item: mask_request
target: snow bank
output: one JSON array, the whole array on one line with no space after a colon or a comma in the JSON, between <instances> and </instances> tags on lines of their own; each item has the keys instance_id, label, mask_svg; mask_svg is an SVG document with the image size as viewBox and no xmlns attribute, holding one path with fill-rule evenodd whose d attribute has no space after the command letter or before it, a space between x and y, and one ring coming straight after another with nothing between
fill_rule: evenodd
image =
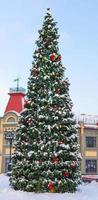
<instances>
[{"instance_id":1,"label":"snow bank","mask_svg":"<svg viewBox=\"0 0 98 200\"><path fill-rule=\"evenodd\" d=\"M10 188L9 183L9 177L4 175L5 174L1 174L0 177L0 191L7 189L8 190Z\"/></svg>"},{"instance_id":2,"label":"snow bank","mask_svg":"<svg viewBox=\"0 0 98 200\"><path fill-rule=\"evenodd\" d=\"M37 194L29 192L30 193L19 191L14 191L9 185L9 177L8 177L3 174L1 175L0 176L0 200L98 200L98 183L94 181L91 183L84 183L80 186L78 188L77 192L72 194L72 193L57 194L53 193Z\"/></svg>"}]
</instances>

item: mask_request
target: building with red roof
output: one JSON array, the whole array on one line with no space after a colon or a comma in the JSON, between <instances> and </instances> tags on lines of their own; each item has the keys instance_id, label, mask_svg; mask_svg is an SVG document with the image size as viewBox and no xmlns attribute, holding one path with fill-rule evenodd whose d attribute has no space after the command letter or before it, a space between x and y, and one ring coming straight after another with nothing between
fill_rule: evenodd
<instances>
[{"instance_id":1,"label":"building with red roof","mask_svg":"<svg viewBox=\"0 0 98 200\"><path fill-rule=\"evenodd\" d=\"M26 100L25 97L25 89L21 87L17 86L19 87L14 88L10 88L9 93L9 99L5 109L4 116L0 118L0 173L4 173L8 171L10 169L8 169L10 165L9 164L11 161L11 156L13 152L13 148L12 147L13 141L15 138L17 125L19 117L21 112L24 108Z\"/></svg>"}]
</instances>

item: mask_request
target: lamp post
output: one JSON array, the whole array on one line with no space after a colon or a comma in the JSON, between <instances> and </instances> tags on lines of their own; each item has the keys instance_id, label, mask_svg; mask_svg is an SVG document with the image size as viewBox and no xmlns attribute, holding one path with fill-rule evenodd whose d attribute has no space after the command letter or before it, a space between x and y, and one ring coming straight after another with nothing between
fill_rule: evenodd
<instances>
[{"instance_id":1,"label":"lamp post","mask_svg":"<svg viewBox=\"0 0 98 200\"><path fill-rule=\"evenodd\" d=\"M16 136L15 131L6 131L4 132L5 140L8 140L9 141L10 149L10 154L8 168L8 172L12 171L11 170L11 165L12 151L12 142L15 138L15 134Z\"/></svg>"}]
</instances>

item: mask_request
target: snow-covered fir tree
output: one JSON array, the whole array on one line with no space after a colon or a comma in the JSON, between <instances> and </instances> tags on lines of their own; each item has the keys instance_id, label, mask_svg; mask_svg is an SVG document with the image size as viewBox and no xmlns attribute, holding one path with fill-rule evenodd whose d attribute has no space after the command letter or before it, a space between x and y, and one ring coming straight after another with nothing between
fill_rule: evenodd
<instances>
[{"instance_id":1,"label":"snow-covered fir tree","mask_svg":"<svg viewBox=\"0 0 98 200\"><path fill-rule=\"evenodd\" d=\"M30 72L30 76L28 82L28 86L27 97L28 101L23 112L21 114L17 131L16 140L13 158L13 162L12 175L10 180L13 187L18 190L30 191L39 192L71 192L75 191L78 184L80 180L80 168L79 170L80 160L79 152L78 137L74 117L72 111L72 102L69 95L69 84L68 79L64 77L65 68L62 64L62 59L59 51L58 42L59 35L58 34L58 30L51 14L50 9L47 9L42 28L39 32L39 38L36 42L36 49L33 56L32 68Z\"/></svg>"}]
</instances>

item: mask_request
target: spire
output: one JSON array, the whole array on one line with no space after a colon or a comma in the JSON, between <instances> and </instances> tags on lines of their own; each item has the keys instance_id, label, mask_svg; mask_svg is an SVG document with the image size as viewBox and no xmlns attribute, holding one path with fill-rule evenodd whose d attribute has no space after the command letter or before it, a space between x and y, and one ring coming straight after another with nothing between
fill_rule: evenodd
<instances>
[{"instance_id":1,"label":"spire","mask_svg":"<svg viewBox=\"0 0 98 200\"><path fill-rule=\"evenodd\" d=\"M17 92L19 89L19 84L20 78L18 76L15 80L14 78L14 82L17 82Z\"/></svg>"}]
</instances>

